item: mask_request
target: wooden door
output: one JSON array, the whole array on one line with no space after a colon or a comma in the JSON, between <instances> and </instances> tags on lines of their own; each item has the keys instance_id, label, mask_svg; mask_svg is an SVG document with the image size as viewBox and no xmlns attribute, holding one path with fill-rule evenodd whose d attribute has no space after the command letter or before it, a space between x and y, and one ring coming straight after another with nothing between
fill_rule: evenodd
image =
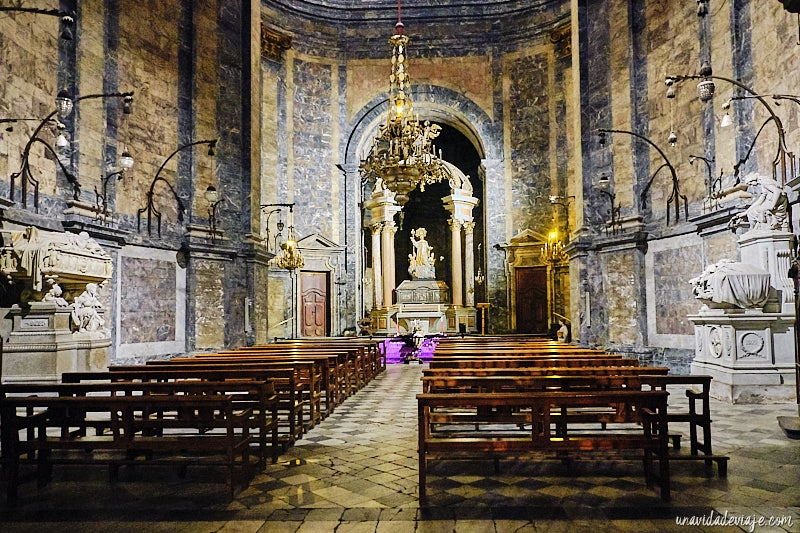
<instances>
[{"instance_id":1,"label":"wooden door","mask_svg":"<svg viewBox=\"0 0 800 533\"><path fill-rule=\"evenodd\" d=\"M534 268L515 268L516 278L516 332L521 333L547 333L548 328L547 273L546 267L538 267Z\"/></svg>"},{"instance_id":2,"label":"wooden door","mask_svg":"<svg viewBox=\"0 0 800 533\"><path fill-rule=\"evenodd\" d=\"M317 337L327 336L328 332L328 274L324 272L301 272L301 336Z\"/></svg>"}]
</instances>

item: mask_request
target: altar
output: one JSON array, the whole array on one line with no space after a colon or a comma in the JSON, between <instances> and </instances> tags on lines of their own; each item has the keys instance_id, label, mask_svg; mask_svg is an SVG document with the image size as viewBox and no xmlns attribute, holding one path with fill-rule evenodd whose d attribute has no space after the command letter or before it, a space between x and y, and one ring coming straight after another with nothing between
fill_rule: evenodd
<instances>
[{"instance_id":1,"label":"altar","mask_svg":"<svg viewBox=\"0 0 800 533\"><path fill-rule=\"evenodd\" d=\"M411 231L412 253L408 255L408 272L411 278L404 280L394 288L394 216L399 210L394 200L394 194L379 181L367 206L372 210L372 219L382 221L373 225L373 283L375 287L373 306L370 314L372 334L390 336L416 333L423 335L476 332L476 310L474 306L474 264L471 211L477 201L464 189L453 190L451 195L442 200L453 215L449 221L452 235L453 253L452 290L444 281L436 279L436 257L427 239L427 228L419 227ZM461 255L461 231L463 227L466 253L463 262ZM468 184L466 176L453 182L463 185ZM452 173L460 172L453 168Z\"/></svg>"}]
</instances>

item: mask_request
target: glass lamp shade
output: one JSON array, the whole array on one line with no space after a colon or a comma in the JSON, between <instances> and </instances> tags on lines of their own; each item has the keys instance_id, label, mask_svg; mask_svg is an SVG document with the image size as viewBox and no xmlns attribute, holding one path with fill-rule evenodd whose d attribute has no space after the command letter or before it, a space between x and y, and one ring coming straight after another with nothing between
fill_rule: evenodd
<instances>
[{"instance_id":1,"label":"glass lamp shade","mask_svg":"<svg viewBox=\"0 0 800 533\"><path fill-rule=\"evenodd\" d=\"M127 170L131 169L134 165L134 160L130 153L125 151L121 154L120 161L120 165L123 169Z\"/></svg>"},{"instance_id":2,"label":"glass lamp shade","mask_svg":"<svg viewBox=\"0 0 800 533\"><path fill-rule=\"evenodd\" d=\"M63 133L60 133L57 138L56 141L56 146L59 150L63 150L67 149L70 145L69 141L68 140Z\"/></svg>"},{"instance_id":3,"label":"glass lamp shade","mask_svg":"<svg viewBox=\"0 0 800 533\"><path fill-rule=\"evenodd\" d=\"M608 191L610 187L610 181L608 177L606 176L601 176L596 182L594 186L599 190L604 191Z\"/></svg>"},{"instance_id":4,"label":"glass lamp shade","mask_svg":"<svg viewBox=\"0 0 800 533\"><path fill-rule=\"evenodd\" d=\"M713 81L714 80L706 79L699 82L697 86L699 99L703 102L707 102L712 99L715 93L715 85Z\"/></svg>"},{"instance_id":5,"label":"glass lamp shade","mask_svg":"<svg viewBox=\"0 0 800 533\"><path fill-rule=\"evenodd\" d=\"M206 201L210 204L214 204L218 201L219 197L218 192L215 187L209 186L206 190L204 194Z\"/></svg>"},{"instance_id":6,"label":"glass lamp shade","mask_svg":"<svg viewBox=\"0 0 800 533\"><path fill-rule=\"evenodd\" d=\"M732 124L732 120L730 114L726 112L726 113L723 117L720 124L720 127L725 128L730 127Z\"/></svg>"},{"instance_id":7,"label":"glass lamp shade","mask_svg":"<svg viewBox=\"0 0 800 533\"><path fill-rule=\"evenodd\" d=\"M71 112L73 108L73 102L66 91L67 90L61 90L58 94L55 101L59 116L64 117L68 116Z\"/></svg>"},{"instance_id":8,"label":"glass lamp shade","mask_svg":"<svg viewBox=\"0 0 800 533\"><path fill-rule=\"evenodd\" d=\"M125 96L123 100L123 113L126 114L131 114L132 112L132 107L133 97L131 96Z\"/></svg>"},{"instance_id":9,"label":"glass lamp shade","mask_svg":"<svg viewBox=\"0 0 800 533\"><path fill-rule=\"evenodd\" d=\"M673 146L676 144L678 139L677 138L677 137L673 130L668 137L668 142Z\"/></svg>"}]
</instances>

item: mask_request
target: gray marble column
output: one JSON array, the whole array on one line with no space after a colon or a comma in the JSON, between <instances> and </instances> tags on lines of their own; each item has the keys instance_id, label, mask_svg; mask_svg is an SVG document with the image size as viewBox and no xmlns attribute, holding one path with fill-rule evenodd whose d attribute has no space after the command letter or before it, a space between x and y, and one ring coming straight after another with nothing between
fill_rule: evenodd
<instances>
[{"instance_id":1,"label":"gray marble column","mask_svg":"<svg viewBox=\"0 0 800 533\"><path fill-rule=\"evenodd\" d=\"M378 308L382 307L383 301L383 297L381 247L381 239L382 223L377 223L370 226L372 233L372 265L373 287L373 308Z\"/></svg>"},{"instance_id":2,"label":"gray marble column","mask_svg":"<svg viewBox=\"0 0 800 533\"><path fill-rule=\"evenodd\" d=\"M466 298L466 305L469 307L475 307L475 287L474 264L474 237L473 233L475 225L474 221L463 223L465 234L464 267Z\"/></svg>"},{"instance_id":3,"label":"gray marble column","mask_svg":"<svg viewBox=\"0 0 800 533\"><path fill-rule=\"evenodd\" d=\"M452 231L452 255L451 259L452 269L452 304L455 306L463 306L463 279L461 235L461 221L451 217L448 221Z\"/></svg>"}]
</instances>

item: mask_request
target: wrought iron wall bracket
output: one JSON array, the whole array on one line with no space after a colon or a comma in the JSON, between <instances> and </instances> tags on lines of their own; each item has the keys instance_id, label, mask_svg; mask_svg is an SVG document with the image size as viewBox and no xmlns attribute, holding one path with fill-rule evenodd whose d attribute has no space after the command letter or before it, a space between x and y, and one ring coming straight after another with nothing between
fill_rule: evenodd
<instances>
[{"instance_id":1,"label":"wrought iron wall bracket","mask_svg":"<svg viewBox=\"0 0 800 533\"><path fill-rule=\"evenodd\" d=\"M185 210L185 206L172 185L167 180L160 176L161 173L169 161L180 152L188 148L198 145L205 144L209 145L209 155L214 155L214 148L216 145L217 139L197 141L181 146L166 158L159 168L146 194L147 200L146 206L137 210L137 231L141 233L141 224L142 214L147 213L147 229L148 235L152 235L152 220L154 216L157 221L158 236L161 237L161 225L162 213L156 207L154 201L154 191L156 184L160 181L166 185L177 205L177 214L178 222L183 222Z\"/></svg>"},{"instance_id":2,"label":"wrought iron wall bracket","mask_svg":"<svg viewBox=\"0 0 800 533\"><path fill-rule=\"evenodd\" d=\"M665 162L652 174L642 191L639 198L642 206L646 205L647 200L646 196L657 174L664 168L669 168L672 180L672 191L668 198L666 207L667 213L666 223L670 223L671 206L674 202L675 216L676 225L680 220L680 201L683 199L685 220L688 220L688 200L686 196L680 193L679 181L674 167L669 160L663 150L652 141L643 135L628 130L606 129L597 129L601 136L601 144L605 144L604 137L605 133L618 133L630 135L639 139L647 143L657 151Z\"/></svg>"}]
</instances>

